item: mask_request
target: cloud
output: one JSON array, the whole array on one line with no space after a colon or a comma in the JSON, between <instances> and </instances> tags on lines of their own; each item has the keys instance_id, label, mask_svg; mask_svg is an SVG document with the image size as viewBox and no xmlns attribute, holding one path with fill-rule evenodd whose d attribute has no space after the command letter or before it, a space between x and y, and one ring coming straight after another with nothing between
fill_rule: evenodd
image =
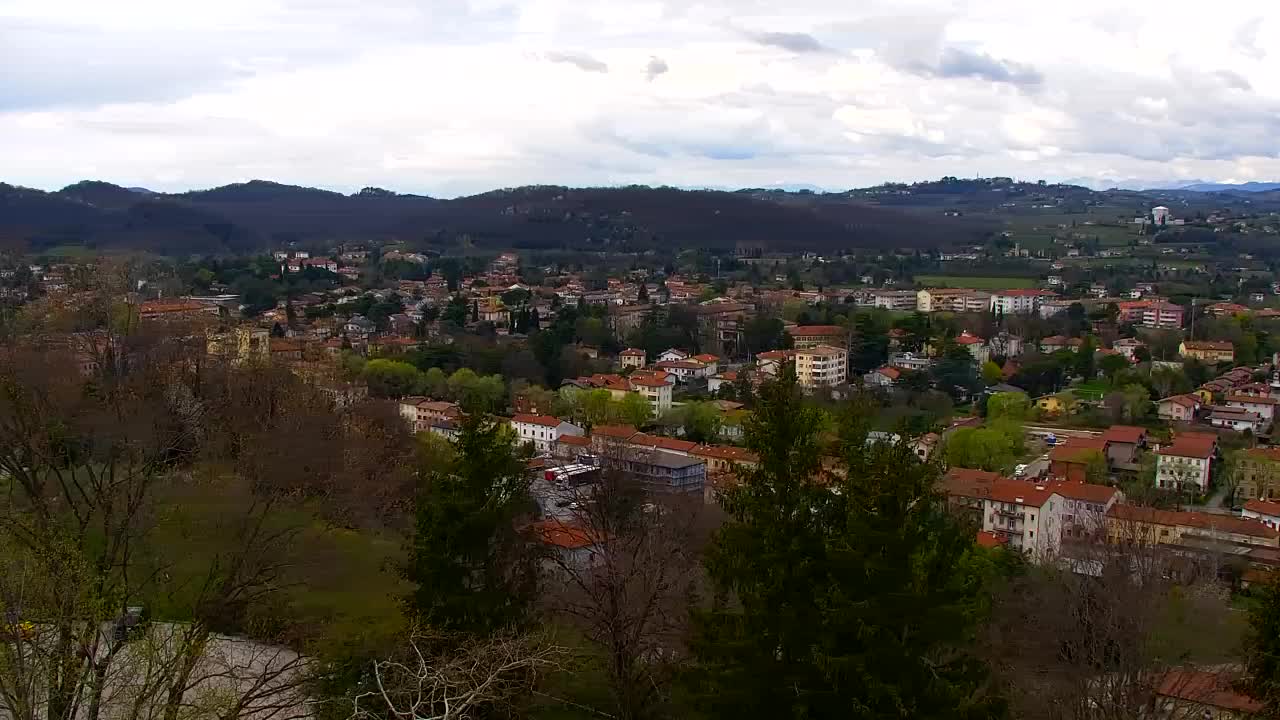
<instances>
[{"instance_id":1,"label":"cloud","mask_svg":"<svg viewBox=\"0 0 1280 720\"><path fill-rule=\"evenodd\" d=\"M669 67L665 60L656 56L652 56L646 66L645 72L647 79L651 82L658 76L668 72Z\"/></svg>"},{"instance_id":2,"label":"cloud","mask_svg":"<svg viewBox=\"0 0 1280 720\"><path fill-rule=\"evenodd\" d=\"M749 37L754 41L762 45L775 47L795 53L810 53L823 52L829 49L811 35L805 33L787 32L760 32L750 34Z\"/></svg>"},{"instance_id":3,"label":"cloud","mask_svg":"<svg viewBox=\"0 0 1280 720\"><path fill-rule=\"evenodd\" d=\"M607 64L589 55L579 53L549 52L544 55L549 62L570 64L585 72L608 73L609 69Z\"/></svg>"},{"instance_id":4,"label":"cloud","mask_svg":"<svg viewBox=\"0 0 1280 720\"><path fill-rule=\"evenodd\" d=\"M943 51L936 67L931 69L937 76L945 78L972 78L992 82L1016 85L1037 85L1044 81L1043 75L1032 66L1010 61L997 59L985 53L975 52L949 46Z\"/></svg>"}]
</instances>

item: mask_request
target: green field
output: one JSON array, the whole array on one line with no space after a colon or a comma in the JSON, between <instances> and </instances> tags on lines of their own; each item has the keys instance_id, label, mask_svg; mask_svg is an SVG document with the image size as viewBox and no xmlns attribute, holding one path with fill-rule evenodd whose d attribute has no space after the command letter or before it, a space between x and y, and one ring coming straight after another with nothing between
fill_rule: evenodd
<instances>
[{"instance_id":1,"label":"green field","mask_svg":"<svg viewBox=\"0 0 1280 720\"><path fill-rule=\"evenodd\" d=\"M928 287L939 287L981 289L1003 289L1032 288L1037 286L1038 282L1035 278L1018 277L925 275L918 275L914 277L915 283Z\"/></svg>"}]
</instances>

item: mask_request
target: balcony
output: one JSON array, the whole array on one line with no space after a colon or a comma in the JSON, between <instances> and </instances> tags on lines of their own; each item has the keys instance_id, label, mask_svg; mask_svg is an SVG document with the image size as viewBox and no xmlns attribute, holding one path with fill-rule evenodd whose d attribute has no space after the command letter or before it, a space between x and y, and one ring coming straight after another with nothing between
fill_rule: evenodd
<instances>
[{"instance_id":1,"label":"balcony","mask_svg":"<svg viewBox=\"0 0 1280 720\"><path fill-rule=\"evenodd\" d=\"M1021 520L1025 519L1025 512L1019 511L996 509L994 513L1006 517Z\"/></svg>"}]
</instances>

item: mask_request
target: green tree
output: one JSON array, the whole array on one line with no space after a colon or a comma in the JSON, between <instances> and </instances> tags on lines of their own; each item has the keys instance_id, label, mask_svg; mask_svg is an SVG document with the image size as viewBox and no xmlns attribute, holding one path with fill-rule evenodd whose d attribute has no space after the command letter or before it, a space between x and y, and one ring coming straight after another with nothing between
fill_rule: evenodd
<instances>
[{"instance_id":1,"label":"green tree","mask_svg":"<svg viewBox=\"0 0 1280 720\"><path fill-rule=\"evenodd\" d=\"M677 410L677 419L683 431L685 439L700 443L713 443L718 439L721 427L721 411L715 404L708 402L687 402Z\"/></svg>"},{"instance_id":2,"label":"green tree","mask_svg":"<svg viewBox=\"0 0 1280 720\"><path fill-rule=\"evenodd\" d=\"M758 467L743 474L743 484L726 492L724 505L730 516L708 550L707 569L719 598L735 597L735 605L721 602L695 616L693 677L698 698L713 717L836 718L985 718L998 716L1003 708L982 690L987 680L986 668L969 650L986 591L973 554L973 533L948 514L943 497L936 493L937 469L915 460L909 443L866 443L866 415L856 414L841 424L844 478L830 478L840 492L832 492L823 482L816 438L822 423L817 411L803 407L792 381L786 380L764 386L754 419L747 422L747 444L761 457Z\"/></svg>"},{"instance_id":3,"label":"green tree","mask_svg":"<svg viewBox=\"0 0 1280 720\"><path fill-rule=\"evenodd\" d=\"M993 361L988 360L983 365L981 371L983 381L989 386L1001 382L1003 377L1003 373L1000 366Z\"/></svg>"},{"instance_id":4,"label":"green tree","mask_svg":"<svg viewBox=\"0 0 1280 720\"><path fill-rule=\"evenodd\" d=\"M1020 440L1014 437L1014 431L1005 430L999 427L982 427L980 428L961 428L953 432L946 442L944 450L944 457L948 466L981 469L989 471L1002 471L1012 462L1019 448Z\"/></svg>"},{"instance_id":5,"label":"green tree","mask_svg":"<svg viewBox=\"0 0 1280 720\"><path fill-rule=\"evenodd\" d=\"M396 398L412 394L419 385L420 374L416 367L408 363L386 359L372 359L363 366L362 376L368 385L370 394L377 397Z\"/></svg>"},{"instance_id":6,"label":"green tree","mask_svg":"<svg viewBox=\"0 0 1280 720\"><path fill-rule=\"evenodd\" d=\"M578 417L588 426L603 425L608 423L611 418L612 395L608 389L594 389L577 395Z\"/></svg>"},{"instance_id":7,"label":"green tree","mask_svg":"<svg viewBox=\"0 0 1280 720\"><path fill-rule=\"evenodd\" d=\"M1030 401L1026 394L1019 392L999 392L991 395L987 402L987 417L989 421L1006 420L1022 422L1028 418L1031 406Z\"/></svg>"},{"instance_id":8,"label":"green tree","mask_svg":"<svg viewBox=\"0 0 1280 720\"><path fill-rule=\"evenodd\" d=\"M1110 354L1103 357L1098 364L1100 370L1109 380L1114 381L1116 374L1123 370L1129 368L1129 362L1123 355L1115 354Z\"/></svg>"},{"instance_id":9,"label":"green tree","mask_svg":"<svg viewBox=\"0 0 1280 720\"><path fill-rule=\"evenodd\" d=\"M1280 581L1273 580L1265 585L1250 608L1248 622L1249 626L1244 645L1249 694L1265 705L1264 717L1275 717L1280 715Z\"/></svg>"},{"instance_id":10,"label":"green tree","mask_svg":"<svg viewBox=\"0 0 1280 720\"><path fill-rule=\"evenodd\" d=\"M975 358L966 348L956 343L951 338L940 343L938 359L931 368L931 372L938 389L948 393L957 399L965 399L982 389L982 383L977 370Z\"/></svg>"},{"instance_id":11,"label":"green tree","mask_svg":"<svg viewBox=\"0 0 1280 720\"><path fill-rule=\"evenodd\" d=\"M454 449L455 457L447 465L423 465L423 481L415 501L415 530L404 574L416 587L407 601L407 609L419 620L439 630L484 635L524 622L537 592L537 559L516 529L518 520L531 506L524 460L516 454L514 435L506 424L475 413L463 421Z\"/></svg>"},{"instance_id":12,"label":"green tree","mask_svg":"<svg viewBox=\"0 0 1280 720\"><path fill-rule=\"evenodd\" d=\"M617 411L618 419L623 423L639 428L648 424L652 418L652 407L648 400L638 393L627 393L617 404Z\"/></svg>"},{"instance_id":13,"label":"green tree","mask_svg":"<svg viewBox=\"0 0 1280 720\"><path fill-rule=\"evenodd\" d=\"M1092 380L1095 375L1095 356L1096 344L1092 336L1086 335L1083 340L1078 352L1074 360L1074 370L1076 374L1081 376L1087 381Z\"/></svg>"}]
</instances>

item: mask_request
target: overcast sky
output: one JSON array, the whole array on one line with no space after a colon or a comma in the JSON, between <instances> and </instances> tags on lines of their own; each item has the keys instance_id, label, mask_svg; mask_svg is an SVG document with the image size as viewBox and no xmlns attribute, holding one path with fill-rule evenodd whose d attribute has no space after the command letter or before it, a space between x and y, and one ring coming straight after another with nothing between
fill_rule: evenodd
<instances>
[{"instance_id":1,"label":"overcast sky","mask_svg":"<svg viewBox=\"0 0 1280 720\"><path fill-rule=\"evenodd\" d=\"M445 197L531 183L602 185L633 183L720 187L809 186L832 189L950 176L997 175L1101 184L1200 179L1223 181L1280 180L1280 9L1274 0L1165 1L1067 0L671 0L0 0L0 181L53 189L86 177L170 191L262 178L349 191L372 185Z\"/></svg>"}]
</instances>

